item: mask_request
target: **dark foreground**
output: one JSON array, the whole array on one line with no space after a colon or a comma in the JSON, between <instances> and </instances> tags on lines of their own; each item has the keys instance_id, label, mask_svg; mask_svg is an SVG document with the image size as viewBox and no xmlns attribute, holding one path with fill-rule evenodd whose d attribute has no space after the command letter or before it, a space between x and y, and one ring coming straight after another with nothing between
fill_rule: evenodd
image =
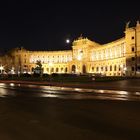
<instances>
[{"instance_id":1,"label":"dark foreground","mask_svg":"<svg viewBox=\"0 0 140 140\"><path fill-rule=\"evenodd\" d=\"M122 81L107 83L94 83L89 85L88 89L83 89L84 85L80 85L82 89L78 88L76 84L71 86L77 88L68 88L51 86L47 86L35 85L31 85L27 83L22 84L18 83L0 83L0 140L139 140L140 138L140 84L139 80L134 80L130 81ZM89 89L89 87L96 88L94 89ZM109 89L116 89L114 90L107 90Z\"/></svg>"},{"instance_id":2,"label":"dark foreground","mask_svg":"<svg viewBox=\"0 0 140 140\"><path fill-rule=\"evenodd\" d=\"M12 96L8 98L0 98L0 140L48 140L108 140L135 140L139 139L140 131L140 101L123 101L115 100L117 101L107 100L98 100L94 99L90 100L80 100L48 98L34 98L30 97L30 98L23 97L23 98L17 97L13 98Z\"/></svg>"}]
</instances>

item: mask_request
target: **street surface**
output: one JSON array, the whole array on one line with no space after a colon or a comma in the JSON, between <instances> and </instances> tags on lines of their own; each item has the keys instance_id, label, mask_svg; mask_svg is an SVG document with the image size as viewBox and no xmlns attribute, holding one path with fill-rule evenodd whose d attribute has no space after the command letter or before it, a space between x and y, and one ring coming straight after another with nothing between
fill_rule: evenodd
<instances>
[{"instance_id":1,"label":"street surface","mask_svg":"<svg viewBox=\"0 0 140 140\"><path fill-rule=\"evenodd\" d=\"M94 139L97 140L139 140L140 128L140 97L139 82L137 79L134 84L134 81L125 82L124 89L126 90L120 90L123 82L119 86L119 81L117 87L115 82L110 83L110 87L115 87L108 90L107 87L105 88L102 83L99 90L99 82L98 84L98 88L94 89L94 88L67 87L45 86L28 84L8 83L0 83L0 140L41 140L45 139L52 140L90 140ZM136 85L133 88L132 85ZM129 83L128 85L125 83Z\"/></svg>"}]
</instances>

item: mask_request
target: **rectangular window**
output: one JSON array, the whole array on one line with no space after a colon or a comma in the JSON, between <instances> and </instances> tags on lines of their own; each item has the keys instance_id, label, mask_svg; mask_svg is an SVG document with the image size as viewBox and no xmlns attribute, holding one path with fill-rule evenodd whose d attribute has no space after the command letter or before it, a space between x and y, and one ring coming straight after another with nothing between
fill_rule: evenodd
<instances>
[{"instance_id":1,"label":"rectangular window","mask_svg":"<svg viewBox=\"0 0 140 140\"><path fill-rule=\"evenodd\" d=\"M132 71L136 70L134 69L136 68L132 67Z\"/></svg>"},{"instance_id":2,"label":"rectangular window","mask_svg":"<svg viewBox=\"0 0 140 140\"><path fill-rule=\"evenodd\" d=\"M134 52L134 47L132 47L132 52Z\"/></svg>"},{"instance_id":3,"label":"rectangular window","mask_svg":"<svg viewBox=\"0 0 140 140\"><path fill-rule=\"evenodd\" d=\"M139 67L138 65L137 70L140 71L140 66Z\"/></svg>"}]
</instances>

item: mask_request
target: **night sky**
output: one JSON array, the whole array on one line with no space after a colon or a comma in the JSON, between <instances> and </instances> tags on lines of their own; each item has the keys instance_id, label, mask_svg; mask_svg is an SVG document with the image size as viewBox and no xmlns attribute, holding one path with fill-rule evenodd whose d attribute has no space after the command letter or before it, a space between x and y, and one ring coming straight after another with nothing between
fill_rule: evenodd
<instances>
[{"instance_id":1,"label":"night sky","mask_svg":"<svg viewBox=\"0 0 140 140\"><path fill-rule=\"evenodd\" d=\"M112 2L113 3L98 2L78 1L80 2L72 1L58 2L38 1L32 1L30 0L26 1L22 1L6 0L0 3L0 51L7 51L10 49L23 46L25 48L29 50L64 50L71 49L71 43L66 45L65 41L68 37L72 41L78 38L81 34L85 37L102 44L107 43L116 39L121 38L124 34L125 25L129 20L133 21L131 23L132 26L135 25L135 21L140 20L140 11L139 4L131 2L131 3L128 2L124 4Z\"/></svg>"}]
</instances>

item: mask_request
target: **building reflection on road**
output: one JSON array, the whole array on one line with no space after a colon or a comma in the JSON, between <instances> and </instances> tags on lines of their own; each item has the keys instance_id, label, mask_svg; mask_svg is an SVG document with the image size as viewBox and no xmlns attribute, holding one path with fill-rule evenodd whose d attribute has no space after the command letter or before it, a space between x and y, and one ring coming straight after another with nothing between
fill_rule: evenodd
<instances>
[{"instance_id":1,"label":"building reflection on road","mask_svg":"<svg viewBox=\"0 0 140 140\"><path fill-rule=\"evenodd\" d=\"M12 83L8 84L0 83L0 97L46 97L51 98L70 99L90 99L109 100L140 100L140 92L132 92L115 90L111 90L95 89L87 89L79 88L65 87L47 86L32 85L20 84L16 84Z\"/></svg>"}]
</instances>

